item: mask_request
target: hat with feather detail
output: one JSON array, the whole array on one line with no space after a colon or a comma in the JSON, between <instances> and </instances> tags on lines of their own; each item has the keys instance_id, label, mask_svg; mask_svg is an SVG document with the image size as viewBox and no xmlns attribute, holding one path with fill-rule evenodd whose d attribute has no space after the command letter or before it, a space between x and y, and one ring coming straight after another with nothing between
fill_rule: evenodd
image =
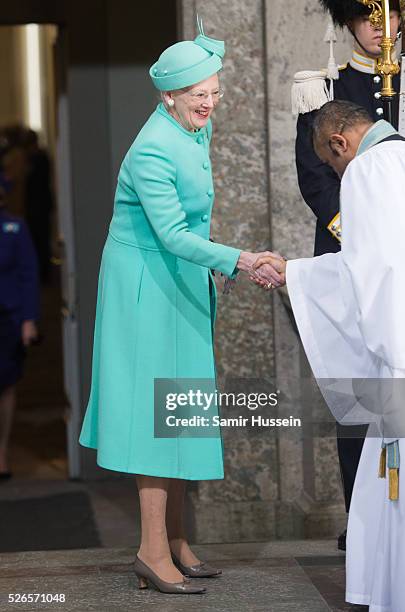
<instances>
[{"instance_id":1,"label":"hat with feather detail","mask_svg":"<svg viewBox=\"0 0 405 612\"><path fill-rule=\"evenodd\" d=\"M189 40L176 43L167 48L160 56L158 60L151 67L149 73L156 88L161 91L171 91L193 85L210 77L222 69L222 59L225 54L225 42L205 36L202 21L197 18L199 34L193 41Z\"/></svg>"}]
</instances>

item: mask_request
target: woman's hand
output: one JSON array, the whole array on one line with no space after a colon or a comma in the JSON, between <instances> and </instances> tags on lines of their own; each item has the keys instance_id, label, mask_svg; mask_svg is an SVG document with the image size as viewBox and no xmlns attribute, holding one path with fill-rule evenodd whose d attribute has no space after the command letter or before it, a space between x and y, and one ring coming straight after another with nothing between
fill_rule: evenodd
<instances>
[{"instance_id":1,"label":"woman's hand","mask_svg":"<svg viewBox=\"0 0 405 612\"><path fill-rule=\"evenodd\" d=\"M234 288L236 284L236 279L233 279L229 277L226 277L225 280L224 284L223 293L224 295L228 295Z\"/></svg>"},{"instance_id":2,"label":"woman's hand","mask_svg":"<svg viewBox=\"0 0 405 612\"><path fill-rule=\"evenodd\" d=\"M283 286L285 283L285 275L279 272L282 270L285 261L280 254L267 251L266 252L260 253L242 252L238 261L237 266L240 270L248 273L251 279L262 286L271 284L276 288ZM267 264L263 272L265 272L265 276L261 273L255 271L258 267L265 264ZM259 278L263 277L262 282ZM260 264L256 265L258 261Z\"/></svg>"},{"instance_id":3,"label":"woman's hand","mask_svg":"<svg viewBox=\"0 0 405 612\"><path fill-rule=\"evenodd\" d=\"M32 342L36 340L38 335L37 328L35 322L31 320L23 321L22 328L22 341L25 347L29 346Z\"/></svg>"},{"instance_id":4,"label":"woman's hand","mask_svg":"<svg viewBox=\"0 0 405 612\"><path fill-rule=\"evenodd\" d=\"M271 289L286 285L286 269L287 261L280 255L277 253L275 254L265 255L257 259L253 266L253 272L250 278L257 284L267 289ZM276 271L281 280L280 284L276 285L273 280L274 274Z\"/></svg>"}]
</instances>

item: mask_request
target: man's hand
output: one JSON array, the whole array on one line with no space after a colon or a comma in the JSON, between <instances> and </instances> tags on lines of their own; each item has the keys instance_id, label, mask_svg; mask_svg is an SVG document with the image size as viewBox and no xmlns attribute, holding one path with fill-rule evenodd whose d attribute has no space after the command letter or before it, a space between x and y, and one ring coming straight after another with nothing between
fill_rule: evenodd
<instances>
[{"instance_id":1,"label":"man's hand","mask_svg":"<svg viewBox=\"0 0 405 612\"><path fill-rule=\"evenodd\" d=\"M35 322L31 320L27 320L22 323L22 341L25 347L29 346L31 343L37 339L38 334Z\"/></svg>"},{"instance_id":2,"label":"man's hand","mask_svg":"<svg viewBox=\"0 0 405 612\"><path fill-rule=\"evenodd\" d=\"M287 262L282 256L277 253L270 254L267 254L258 258L253 265L252 269L251 280L260 286L268 290L284 286L286 282L286 268ZM274 283L274 278L281 279Z\"/></svg>"},{"instance_id":3,"label":"man's hand","mask_svg":"<svg viewBox=\"0 0 405 612\"><path fill-rule=\"evenodd\" d=\"M279 273L278 269L285 261L279 254L266 251L267 252L260 253L242 252L239 259L237 266L240 270L248 273L250 278L258 284L260 280L267 285L271 282L274 288L282 287L285 283L285 276ZM259 261L261 262L270 264L266 268L266 276L262 278L262 275L258 272L256 272L256 265ZM272 265L270 261L279 262L278 264Z\"/></svg>"}]
</instances>

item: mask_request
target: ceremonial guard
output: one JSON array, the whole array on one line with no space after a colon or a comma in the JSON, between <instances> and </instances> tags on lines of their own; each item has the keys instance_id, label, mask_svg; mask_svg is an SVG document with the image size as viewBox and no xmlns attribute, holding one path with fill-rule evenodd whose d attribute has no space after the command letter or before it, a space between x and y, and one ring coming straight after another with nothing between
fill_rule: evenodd
<instances>
[{"instance_id":1,"label":"ceremonial guard","mask_svg":"<svg viewBox=\"0 0 405 612\"><path fill-rule=\"evenodd\" d=\"M357 0L320 0L324 8L328 10L332 19L324 41L329 42L331 51L328 66L326 70L300 72L296 74L292 92L293 113L298 114L296 148L296 163L300 190L305 201L317 217L314 256L340 251L341 234L340 215L340 178L330 166L320 161L314 151L312 140L312 125L318 109L331 99L346 100L365 107L374 120L384 119L391 120L385 113L381 92L382 79L377 70L377 61L381 54L382 29L373 27L370 21L370 8ZM337 425L337 444L347 513L350 507L352 492L366 431L364 427L344 427ZM333 44L336 40L335 26L346 27L353 38L353 53L348 63L338 67L334 59ZM397 39L400 21L399 0L390 0L391 38ZM392 122L398 128L398 95L392 103ZM346 531L338 539L339 549L346 550ZM393 79L393 88L399 93L400 79L397 74Z\"/></svg>"}]
</instances>

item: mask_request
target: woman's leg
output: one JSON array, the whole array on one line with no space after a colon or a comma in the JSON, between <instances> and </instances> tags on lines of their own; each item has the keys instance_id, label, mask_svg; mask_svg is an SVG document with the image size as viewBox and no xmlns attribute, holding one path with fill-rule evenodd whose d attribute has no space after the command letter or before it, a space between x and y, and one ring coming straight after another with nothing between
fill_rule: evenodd
<instances>
[{"instance_id":1,"label":"woman's leg","mask_svg":"<svg viewBox=\"0 0 405 612\"><path fill-rule=\"evenodd\" d=\"M138 557L147 565L163 580L167 582L177 583L184 581L184 576L173 564L169 546L165 520L168 491L170 479L138 475L136 479L139 492L141 515L141 542Z\"/></svg>"},{"instance_id":2,"label":"woman's leg","mask_svg":"<svg viewBox=\"0 0 405 612\"><path fill-rule=\"evenodd\" d=\"M182 564L189 566L194 565L199 563L199 559L192 552L188 544L184 526L184 508L186 481L177 479L172 479L169 486L168 495L166 517L167 532L169 541L170 548L176 557L180 560Z\"/></svg>"},{"instance_id":3,"label":"woman's leg","mask_svg":"<svg viewBox=\"0 0 405 612\"><path fill-rule=\"evenodd\" d=\"M9 386L0 395L0 473L9 471L8 452L9 441L13 418L14 410L16 402L16 386Z\"/></svg>"}]
</instances>

